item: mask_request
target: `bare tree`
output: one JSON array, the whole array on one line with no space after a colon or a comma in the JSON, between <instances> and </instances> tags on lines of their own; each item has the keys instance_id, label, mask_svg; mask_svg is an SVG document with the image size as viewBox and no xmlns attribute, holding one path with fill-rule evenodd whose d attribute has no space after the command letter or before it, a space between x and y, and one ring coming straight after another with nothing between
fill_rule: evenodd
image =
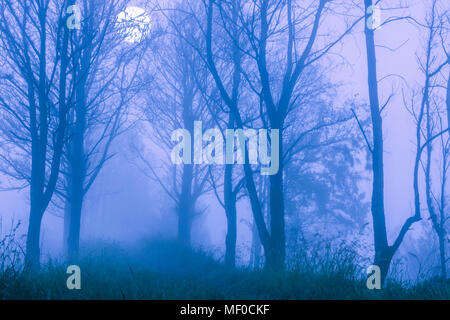
<instances>
[{"instance_id":1,"label":"bare tree","mask_svg":"<svg viewBox=\"0 0 450 320\"><path fill-rule=\"evenodd\" d=\"M111 157L110 147L113 141L122 131L125 120L125 109L134 98L144 84L137 84L137 74L140 68L141 59L145 51L147 39L135 44L124 44L125 32L119 33L117 19L119 12L123 11L127 2L106 2L100 3L88 1L82 1L82 18L80 31L74 35L74 55L71 63L75 90L74 101L74 112L70 114L69 140L65 150L65 169L64 174L66 179L61 181L61 194L65 200L64 233L65 245L69 259L75 259L78 254L82 210L84 198L105 164ZM129 54L131 46L133 54ZM131 26L133 21L128 22Z\"/></svg>"},{"instance_id":2,"label":"bare tree","mask_svg":"<svg viewBox=\"0 0 450 320\"><path fill-rule=\"evenodd\" d=\"M2 127L4 146L7 148L2 155L5 165L4 172L27 182L30 187L30 212L26 248L26 266L34 267L39 264L40 251L39 243L42 217L52 198L59 176L61 159L66 138L67 116L71 107L70 98L74 91L68 84L68 69L71 51L69 47L70 31L66 26L66 8L74 2L46 0L44 1L20 0L18 1L2 1L0 5L1 22L0 27L1 54L6 64L6 70L2 76L2 92L1 107L4 121Z\"/></svg>"},{"instance_id":3,"label":"bare tree","mask_svg":"<svg viewBox=\"0 0 450 320\"><path fill-rule=\"evenodd\" d=\"M300 17L293 6L292 1L255 1L245 4L239 1L233 2L238 18L237 35L230 34L232 41L246 58L254 61L256 72L252 77L241 68L239 63L235 63L260 101L261 111L260 115L265 128L279 130L279 148L281 156L278 173L270 176L270 232L265 225L250 166L244 165L247 186L255 221L266 256L266 266L270 269L280 269L284 268L285 252L285 216L283 183L285 149L290 150L291 146L284 146L285 141L284 132L286 125L286 119L291 111L296 99L299 80L312 64L324 56L346 35L350 32L360 19L348 24L344 32L322 47L315 49L314 46L325 7L328 1L319 1L318 7L312 7ZM210 70L224 101L236 119L238 129L243 127L242 117L238 103L227 91L226 86L217 68L212 45L214 8L219 7L218 17L223 16L226 8L226 1L208 1L207 8L206 46L207 65ZM269 41L273 41L280 45L285 47L284 59L275 53L269 57L268 52L272 53L268 45ZM302 42L298 37L297 30L311 25L310 32L302 49ZM285 60L284 71L280 76L280 67L274 68L269 66L272 62ZM309 16L314 17L310 22Z\"/></svg>"},{"instance_id":4,"label":"bare tree","mask_svg":"<svg viewBox=\"0 0 450 320\"><path fill-rule=\"evenodd\" d=\"M426 123L426 127L422 130L425 140L431 140L435 134L444 131L443 114L446 113L448 119L448 106L443 110L439 106L442 101L438 91L440 89L439 82L443 82L442 88L445 88L445 81L438 79L441 74L441 70L450 63L448 56L444 51L444 56L447 60L436 67L435 61L439 62L442 58L437 57L441 50L436 50L442 48L441 41L445 41L445 37L442 32L446 27L444 15L439 15L438 1L434 0L432 4L428 20L425 26L428 33L428 40L426 50L426 62L420 63L422 71L425 77L424 98ZM440 257L440 261L441 277L445 280L447 276L446 266L447 262L446 253L446 246L447 236L446 225L448 218L446 212L446 203L447 193L446 188L450 151L449 147L450 140L441 135L441 138L427 144L426 151L425 178L426 201L432 227L438 238ZM439 191L433 190L432 181L433 179L432 168L433 157L436 153L441 159L440 172ZM440 149L435 150L434 146L436 141L440 143ZM447 96L450 89L447 86L446 91Z\"/></svg>"},{"instance_id":5,"label":"bare tree","mask_svg":"<svg viewBox=\"0 0 450 320\"><path fill-rule=\"evenodd\" d=\"M143 118L150 127L148 137L167 154L159 168L155 161L149 161L148 156L137 150L144 165L144 170L150 177L158 182L175 204L178 217L178 241L184 245L189 246L191 242L191 229L194 218L203 212L197 205L198 198L208 190L207 185L208 172L206 166L193 163L192 158L187 162L179 165L172 163L170 153L176 142L172 140L172 133L178 129L183 129L189 132L190 137L194 137L194 121L202 121L205 125L209 123L207 115L207 102L203 93L207 87L206 74L195 51L181 39L172 33L169 25L164 31L165 36L158 44L158 51L150 57L149 84L145 97L145 106L143 110ZM176 23L183 25L185 34L193 33L197 30L186 25L186 21L180 20ZM190 142L191 151L183 151L189 153L190 158L193 154L193 143Z\"/></svg>"},{"instance_id":6,"label":"bare tree","mask_svg":"<svg viewBox=\"0 0 450 320\"><path fill-rule=\"evenodd\" d=\"M368 84L373 137L373 146L368 145L371 152L372 160L373 187L372 194L372 213L374 233L375 256L374 264L380 267L381 271L382 281L384 281L388 273L391 262L394 255L402 243L405 236L412 225L421 220L420 196L419 187L419 172L422 154L424 149L435 139L448 130L445 130L431 137L427 137L422 142L422 126L424 118L426 115L426 107L429 96L430 82L431 78L436 71L431 70L430 52L427 49L427 57L425 65L425 82L421 101L419 109L415 114L417 124L416 139L417 144L414 168L414 181L413 185L414 193L414 215L408 218L403 225L398 235L392 245L389 245L387 236L385 216L384 199L384 172L383 131L382 112L389 100L382 106L380 106L379 97L375 44L374 29L370 28L371 10L373 4L372 0L365 0L364 3L366 15L365 34L368 72ZM430 48L432 40L431 33L428 39L428 48Z\"/></svg>"}]
</instances>

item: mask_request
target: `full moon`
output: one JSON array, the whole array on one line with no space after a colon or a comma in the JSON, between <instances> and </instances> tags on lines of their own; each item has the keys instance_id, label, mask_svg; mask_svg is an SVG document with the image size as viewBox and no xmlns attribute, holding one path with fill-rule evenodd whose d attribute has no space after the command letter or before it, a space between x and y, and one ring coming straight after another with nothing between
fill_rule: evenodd
<instances>
[{"instance_id":1,"label":"full moon","mask_svg":"<svg viewBox=\"0 0 450 320\"><path fill-rule=\"evenodd\" d=\"M142 41L144 37L148 34L150 27L150 17L146 14L145 10L138 7L127 7L124 11L120 12L117 17L117 23L119 28L119 32L125 36L125 41L131 43L136 43Z\"/></svg>"}]
</instances>

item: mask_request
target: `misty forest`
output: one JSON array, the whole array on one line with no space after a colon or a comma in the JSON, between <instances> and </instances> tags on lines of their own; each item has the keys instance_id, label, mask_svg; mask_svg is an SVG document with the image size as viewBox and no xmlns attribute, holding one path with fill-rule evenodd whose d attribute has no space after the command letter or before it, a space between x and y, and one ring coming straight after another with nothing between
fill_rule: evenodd
<instances>
[{"instance_id":1,"label":"misty forest","mask_svg":"<svg viewBox=\"0 0 450 320\"><path fill-rule=\"evenodd\" d=\"M444 0L55 0L0 0L0 299L449 299L450 209L450 1ZM70 269L81 271L81 282L75 290L69 286Z\"/></svg>"}]
</instances>

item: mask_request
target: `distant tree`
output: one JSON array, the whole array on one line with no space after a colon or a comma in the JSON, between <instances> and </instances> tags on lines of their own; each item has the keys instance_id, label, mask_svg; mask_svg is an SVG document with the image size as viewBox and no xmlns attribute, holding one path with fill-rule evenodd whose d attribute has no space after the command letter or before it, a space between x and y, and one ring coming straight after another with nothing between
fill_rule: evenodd
<instances>
[{"instance_id":1,"label":"distant tree","mask_svg":"<svg viewBox=\"0 0 450 320\"><path fill-rule=\"evenodd\" d=\"M172 26L163 26L165 36L159 40L157 50L147 57L149 64L148 72L149 84L145 94L145 104L142 111L143 119L147 124L148 133L145 135L165 154L162 165L159 166L155 160L150 160L148 155L137 149L142 164L144 164L143 171L159 183L175 204L178 217L178 240L184 245L189 246L191 242L191 230L193 221L202 211L197 204L198 198L208 190L208 171L206 165L193 164L193 145L191 141L190 163L174 164L171 159L171 152L177 142L172 140L172 135L175 130L184 129L188 131L192 140L194 136L194 121L202 121L204 126L210 124L210 120L207 115L208 103L203 93L207 88L207 74L200 61L195 51L173 32ZM177 22L179 27L183 27L185 34L194 33L198 31L180 18Z\"/></svg>"},{"instance_id":2,"label":"distant tree","mask_svg":"<svg viewBox=\"0 0 450 320\"><path fill-rule=\"evenodd\" d=\"M307 232L314 234L323 231L321 235L325 238L338 236L344 239L346 234L360 230L364 226L369 208L365 199L365 195L360 189L365 164L361 154L354 150L361 150L361 142L357 140L357 132L350 122L325 130L321 130L309 136L299 147L299 152L288 163L286 167L286 212L289 223L290 229L299 228L299 235L308 241ZM288 239L295 243L296 239Z\"/></svg>"},{"instance_id":3,"label":"distant tree","mask_svg":"<svg viewBox=\"0 0 450 320\"><path fill-rule=\"evenodd\" d=\"M432 227L438 237L441 275L444 281L447 277L447 259L446 255L447 229L446 225L448 220L447 207L448 194L447 189L447 179L449 167L450 145L449 135L441 135L439 139L434 140L433 137L441 132L446 131L450 122L445 123L444 118L448 119L449 101L444 102L443 91L449 96L450 87L442 72L450 63L449 55L442 45L446 40L446 34L444 30L450 27L445 19L445 14L440 14L438 6L439 1L433 0L427 20L424 26L428 33L428 39L425 50L425 61L419 61L420 68L425 78L425 84L421 89L423 97L422 104L425 109L425 128L420 128L425 140L431 142L426 145L426 160L424 165L426 201ZM436 158L440 158L440 168L434 173L432 164ZM433 180L437 180L439 188L433 188ZM439 144L439 149L434 148L435 144ZM439 180L432 178L438 176ZM439 107L445 104L445 108ZM444 87L447 82L447 88Z\"/></svg>"},{"instance_id":4,"label":"distant tree","mask_svg":"<svg viewBox=\"0 0 450 320\"><path fill-rule=\"evenodd\" d=\"M62 196L65 202L64 229L64 245L68 258L72 260L78 257L81 220L84 198L105 164L112 156L110 149L112 142L124 129L126 118L126 108L145 84L138 82L137 75L141 67L141 60L147 45L147 37L136 43L126 43L127 27L121 30L118 20L119 13L124 11L128 1L110 1L98 2L85 0L78 2L81 12L80 30L73 34L73 47L74 53L70 61L73 86L75 90L73 97L73 111L69 115L69 136L64 155L64 179L60 179L58 194ZM123 22L129 24L128 28L132 28L134 21Z\"/></svg>"}]
</instances>

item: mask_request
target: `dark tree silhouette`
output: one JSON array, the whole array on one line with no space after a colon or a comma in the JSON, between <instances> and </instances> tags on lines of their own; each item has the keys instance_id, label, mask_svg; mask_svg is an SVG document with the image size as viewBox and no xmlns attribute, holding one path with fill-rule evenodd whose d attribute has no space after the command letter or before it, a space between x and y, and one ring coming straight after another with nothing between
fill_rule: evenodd
<instances>
[{"instance_id":1,"label":"dark tree silhouette","mask_svg":"<svg viewBox=\"0 0 450 320\"><path fill-rule=\"evenodd\" d=\"M71 32L66 26L66 9L74 1L55 1L51 0L39 1L20 0L14 2L2 1L0 5L1 20L0 25L0 37L2 48L2 56L7 65L2 74L2 89L5 93L1 100L1 106L7 120L1 128L10 151L14 150L14 155L5 150L1 155L7 165L5 172L26 181L30 187L30 211L26 247L26 264L30 267L38 267L40 254L39 243L42 217L52 198L59 177L61 160L67 131L67 116L71 107L70 98L74 89L68 85L68 67L72 51L69 46Z\"/></svg>"},{"instance_id":2,"label":"dark tree silhouette","mask_svg":"<svg viewBox=\"0 0 450 320\"><path fill-rule=\"evenodd\" d=\"M389 245L386 228L384 198L384 150L382 112L389 100L380 108L377 72L377 66L375 44L374 29L367 27L370 25L372 0L364 0L366 16L365 33L368 73L368 84L373 137L373 147L368 146L372 154L372 169L373 179L372 202L372 212L374 236L375 255L374 264L381 268L382 283L387 276L392 259L413 224L421 220L420 194L419 187L419 172L423 150L437 138L449 130L445 130L431 137L425 137L425 141L422 142L422 126L426 112L426 106L429 98L430 80L433 73L430 69L430 47L433 37L429 35L428 42L427 58L425 64L426 74L422 97L419 109L415 114L417 126L416 135L416 154L414 168L414 181L413 185L414 193L414 215L410 217L405 221L400 230L392 245ZM394 19L385 21L386 23L399 19Z\"/></svg>"}]
</instances>

